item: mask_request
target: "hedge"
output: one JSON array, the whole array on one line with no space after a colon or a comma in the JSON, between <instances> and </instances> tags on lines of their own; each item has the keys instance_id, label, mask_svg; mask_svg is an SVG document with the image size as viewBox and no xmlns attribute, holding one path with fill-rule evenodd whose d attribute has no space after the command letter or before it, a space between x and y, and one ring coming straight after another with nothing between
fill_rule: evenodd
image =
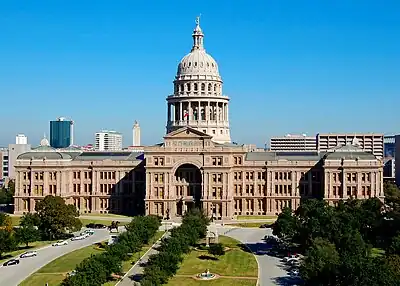
<instances>
[{"instance_id":1,"label":"hedge","mask_svg":"<svg viewBox=\"0 0 400 286\"><path fill-rule=\"evenodd\" d=\"M181 226L173 229L172 228L170 237L163 239L157 254L151 256L144 270L143 279L139 282L143 286L154 286L166 284L171 277L175 275L183 258L183 254L189 252L191 248L189 247L196 245L200 239L206 237L207 227L209 220L200 210L195 209L188 212L183 217Z\"/></svg>"},{"instance_id":2,"label":"hedge","mask_svg":"<svg viewBox=\"0 0 400 286\"><path fill-rule=\"evenodd\" d=\"M129 254L131 254L140 251L143 245L147 244L156 233L161 225L161 218L154 216L142 216L133 218L130 224L126 226L127 231L119 235L118 240L115 244L106 247L106 251L104 253L95 255L85 259L76 267L76 275L68 277L62 282L61 286L87 286L102 285L108 281L112 274L121 274L122 268L122 261L129 259Z\"/></svg>"}]
</instances>

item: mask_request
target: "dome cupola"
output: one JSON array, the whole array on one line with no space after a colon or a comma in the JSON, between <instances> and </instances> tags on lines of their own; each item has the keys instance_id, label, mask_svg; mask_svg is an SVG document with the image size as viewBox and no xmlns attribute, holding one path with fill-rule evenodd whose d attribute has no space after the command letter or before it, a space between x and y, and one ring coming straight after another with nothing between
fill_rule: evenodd
<instances>
[{"instance_id":1,"label":"dome cupola","mask_svg":"<svg viewBox=\"0 0 400 286\"><path fill-rule=\"evenodd\" d=\"M216 62L211 55L208 54L204 48L204 35L200 26L200 17L197 17L196 22L196 26L194 30L192 35L193 39L193 45L190 53L183 57L178 66L177 77L188 75L208 75L212 76L219 77L218 66Z\"/></svg>"},{"instance_id":2,"label":"dome cupola","mask_svg":"<svg viewBox=\"0 0 400 286\"><path fill-rule=\"evenodd\" d=\"M230 98L222 94L222 80L219 73L217 62L208 54L204 48L204 35L200 25L200 17L196 17L196 25L192 33L193 43L190 53L183 57L179 64L176 76L174 82L174 94L167 97L167 134L182 127L187 126L212 136L214 142L221 143L226 143L230 142L229 113L228 103Z\"/></svg>"}]
</instances>

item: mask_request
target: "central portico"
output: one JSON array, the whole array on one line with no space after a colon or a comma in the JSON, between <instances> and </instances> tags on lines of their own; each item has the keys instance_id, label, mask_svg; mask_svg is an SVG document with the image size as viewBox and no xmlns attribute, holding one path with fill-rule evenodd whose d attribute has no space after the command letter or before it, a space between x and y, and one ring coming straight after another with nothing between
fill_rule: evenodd
<instances>
[{"instance_id":1,"label":"central portico","mask_svg":"<svg viewBox=\"0 0 400 286\"><path fill-rule=\"evenodd\" d=\"M230 168L223 164L224 153L232 153L231 148L220 145L212 141L212 136L190 127L183 127L166 135L163 143L146 148L146 213L159 215L172 218L182 216L187 209L195 207L205 210L208 215L220 219L228 219L228 208L231 208L233 199L227 188L229 179Z\"/></svg>"}]
</instances>

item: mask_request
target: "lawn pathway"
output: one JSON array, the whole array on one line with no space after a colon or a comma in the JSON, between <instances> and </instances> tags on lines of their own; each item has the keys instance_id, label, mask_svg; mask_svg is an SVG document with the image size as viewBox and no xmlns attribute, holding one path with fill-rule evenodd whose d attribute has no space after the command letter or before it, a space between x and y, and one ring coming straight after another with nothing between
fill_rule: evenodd
<instances>
[{"instance_id":1,"label":"lawn pathway","mask_svg":"<svg viewBox=\"0 0 400 286\"><path fill-rule=\"evenodd\" d=\"M144 253L144 255L140 257L140 258L124 276L116 285L121 286L130 286L140 279L143 273L144 269L143 265L147 262L150 256L155 254L159 252L155 249L160 245L162 238L167 237L169 236L169 232L166 232L163 236L150 247L148 251Z\"/></svg>"}]
</instances>

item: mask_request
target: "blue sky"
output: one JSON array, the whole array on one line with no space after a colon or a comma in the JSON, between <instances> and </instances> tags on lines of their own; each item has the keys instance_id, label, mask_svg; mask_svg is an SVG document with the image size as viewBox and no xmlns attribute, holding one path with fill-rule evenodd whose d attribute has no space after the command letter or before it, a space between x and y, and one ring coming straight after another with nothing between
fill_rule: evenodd
<instances>
[{"instance_id":1,"label":"blue sky","mask_svg":"<svg viewBox=\"0 0 400 286\"><path fill-rule=\"evenodd\" d=\"M201 25L205 35L205 48L217 60L224 83L224 93L231 97L230 111L232 141L262 145L272 136L290 133L345 132L369 132L398 133L400 118L397 108L400 103L400 1L358 1L338 0L326 1L268 0L252 1L166 1L42 0L38 1L1 1L0 6L0 112L0 145L12 144L17 133L25 133L33 145L37 145L44 132L49 133L49 121L59 116L65 116L75 119L75 143L84 144L92 142L94 133L102 129L113 129L124 133L124 144L131 144L131 130L134 120L138 120L142 128L142 142L147 145L159 142L165 133L166 107L165 97L173 91L172 83L180 59L190 51L195 17L201 12Z\"/></svg>"}]
</instances>

